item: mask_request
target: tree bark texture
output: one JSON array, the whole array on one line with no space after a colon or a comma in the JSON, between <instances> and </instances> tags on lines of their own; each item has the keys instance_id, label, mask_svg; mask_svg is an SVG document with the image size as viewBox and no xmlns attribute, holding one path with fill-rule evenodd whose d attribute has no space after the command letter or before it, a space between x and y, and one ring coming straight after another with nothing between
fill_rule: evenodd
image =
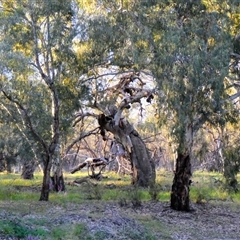
<instances>
[{"instance_id":1,"label":"tree bark texture","mask_svg":"<svg viewBox=\"0 0 240 240\"><path fill-rule=\"evenodd\" d=\"M190 192L189 186L191 174L191 167L190 158L188 154L184 155L179 153L176 162L176 168L174 177L173 182L171 196L171 208L175 210L185 211L189 211L190 209L189 190Z\"/></svg>"},{"instance_id":2,"label":"tree bark texture","mask_svg":"<svg viewBox=\"0 0 240 240\"><path fill-rule=\"evenodd\" d=\"M25 161L23 165L22 173L21 175L23 179L30 179L30 180L34 178L35 164L33 161Z\"/></svg>"},{"instance_id":3,"label":"tree bark texture","mask_svg":"<svg viewBox=\"0 0 240 240\"><path fill-rule=\"evenodd\" d=\"M44 173L42 186L40 198L39 200L42 201L48 201L49 197L50 181L50 174L52 162L51 158L48 156L44 163Z\"/></svg>"},{"instance_id":4,"label":"tree bark texture","mask_svg":"<svg viewBox=\"0 0 240 240\"><path fill-rule=\"evenodd\" d=\"M155 165L153 159L152 159L148 150L145 144L141 138L137 133L138 132L134 131L129 135L132 143L132 148L130 153L130 157L131 161L133 174L132 183L143 187L147 187L153 185L155 182L156 175L155 170Z\"/></svg>"},{"instance_id":5,"label":"tree bark texture","mask_svg":"<svg viewBox=\"0 0 240 240\"><path fill-rule=\"evenodd\" d=\"M51 178L50 183L50 190L57 191L55 192L65 191L65 185L63 175L61 171L61 173L55 172L54 172L53 176L49 177Z\"/></svg>"},{"instance_id":6,"label":"tree bark texture","mask_svg":"<svg viewBox=\"0 0 240 240\"><path fill-rule=\"evenodd\" d=\"M113 117L109 116L105 116L104 114L101 114L98 119L103 139L105 139L105 130L106 130L112 133L117 142L120 142L124 148L127 154L129 155L132 167L133 174L132 179L132 183L143 187L147 187L155 183L156 174L155 171L155 165L153 160L145 144L137 132L129 122L125 119L121 120L118 125L114 121Z\"/></svg>"}]
</instances>

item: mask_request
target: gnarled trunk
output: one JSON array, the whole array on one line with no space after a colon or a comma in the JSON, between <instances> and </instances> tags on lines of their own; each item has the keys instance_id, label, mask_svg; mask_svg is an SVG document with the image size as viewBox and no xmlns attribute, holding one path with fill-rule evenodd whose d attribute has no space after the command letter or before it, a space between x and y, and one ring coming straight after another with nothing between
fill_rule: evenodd
<instances>
[{"instance_id":1,"label":"gnarled trunk","mask_svg":"<svg viewBox=\"0 0 240 240\"><path fill-rule=\"evenodd\" d=\"M130 159L131 159L133 175L132 182L134 184L145 187L150 186L155 183L156 174L155 171L155 165L153 159L152 159L148 150L145 144L138 134L137 135L135 131L129 135L132 143L132 146L130 154Z\"/></svg>"},{"instance_id":2,"label":"gnarled trunk","mask_svg":"<svg viewBox=\"0 0 240 240\"><path fill-rule=\"evenodd\" d=\"M109 131L113 134L116 141L120 142L124 148L124 149L130 158L133 174L132 179L132 183L140 186L145 187L150 186L155 183L156 174L155 171L155 165L153 160L145 144L137 132L129 122L125 119L121 119L121 122L117 125L115 124L114 119L101 113L99 117L99 123L104 140L105 138L105 130Z\"/></svg>"}]
</instances>

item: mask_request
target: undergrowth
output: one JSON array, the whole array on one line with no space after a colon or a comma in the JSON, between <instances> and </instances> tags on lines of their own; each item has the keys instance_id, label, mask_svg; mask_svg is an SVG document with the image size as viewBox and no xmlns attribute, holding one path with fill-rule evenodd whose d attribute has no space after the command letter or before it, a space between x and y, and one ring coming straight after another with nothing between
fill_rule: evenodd
<instances>
[{"instance_id":1,"label":"undergrowth","mask_svg":"<svg viewBox=\"0 0 240 240\"><path fill-rule=\"evenodd\" d=\"M138 188L130 185L131 180L129 176L122 176L120 179L117 174L111 173L101 181L94 181L91 183L87 183L76 186L69 184L77 178L85 177L87 172L82 172L75 175L65 174L66 192L60 193L50 192L49 204L55 206L59 204L62 208L66 204L80 204L83 202L95 201L99 202L116 201L120 207L130 207L137 208L141 207L144 201L156 201L169 202L173 175L171 172L158 171L157 174L156 184L148 188ZM48 219L34 219L23 222L19 219L7 220L0 218L0 239L2 234L6 236L29 240L50 239L104 239L104 232L97 232L94 237L89 235L84 224L73 224L64 227L60 226L54 226L50 233L42 226L47 226L51 224ZM44 203L38 204L38 209L30 204L39 200L41 187L42 175L36 174L34 180L23 180L19 174L4 174L0 173L0 211L1 209L1 202L7 201L18 202L22 205L20 209L8 209L11 211L17 211L24 216L26 214L36 214L37 212L44 213L46 207ZM190 187L190 195L191 201L200 204L214 200L230 202L232 201L240 203L240 193L230 192L224 187L224 181L222 175L218 173L195 172L192 177L193 183ZM140 236L135 236L133 232L129 232L129 237L133 237L133 239L140 239ZM147 239L155 239L149 232ZM240 178L238 174L238 182ZM3 212L6 209L2 208Z\"/></svg>"},{"instance_id":2,"label":"undergrowth","mask_svg":"<svg viewBox=\"0 0 240 240\"><path fill-rule=\"evenodd\" d=\"M171 172L159 171L157 173L156 184L148 188L144 189L133 188L130 184L131 180L129 176L124 176L120 178L116 173L105 173L109 177L98 182L94 181L92 185L87 184L83 184L79 187L66 184L66 193L59 193L51 192L49 200L53 202L63 203L68 202L80 203L85 200L117 201L124 199L133 203L133 205L141 205L141 201L147 201L151 200L158 201L169 201L170 197L173 175ZM193 183L190 187L190 195L191 201L199 203L206 202L212 199L218 199L222 200L231 198L236 201L240 202L240 193L231 192L225 187L223 178L220 173L195 172L192 177ZM0 195L0 201L4 201L8 200L15 201L35 201L39 200L41 187L42 175L40 174L36 174L34 180L23 180L19 174L6 174L0 173L0 186L1 190ZM73 181L74 179L86 176L86 172L80 172L75 175L67 174L65 172L65 182L68 183ZM238 181L240 181L240 177L238 174Z\"/></svg>"}]
</instances>

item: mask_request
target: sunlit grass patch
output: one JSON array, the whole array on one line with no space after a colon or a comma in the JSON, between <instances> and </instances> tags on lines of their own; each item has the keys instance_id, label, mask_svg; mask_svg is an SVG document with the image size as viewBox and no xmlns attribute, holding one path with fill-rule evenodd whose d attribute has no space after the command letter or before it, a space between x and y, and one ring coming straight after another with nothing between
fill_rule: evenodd
<instances>
[{"instance_id":1,"label":"sunlit grass patch","mask_svg":"<svg viewBox=\"0 0 240 240\"><path fill-rule=\"evenodd\" d=\"M156 182L157 182L163 185L166 184L171 184L172 182L173 176L174 178L174 173L171 171L160 170L156 171Z\"/></svg>"},{"instance_id":2,"label":"sunlit grass patch","mask_svg":"<svg viewBox=\"0 0 240 240\"><path fill-rule=\"evenodd\" d=\"M120 199L124 199L127 201L131 201L133 191L134 187L131 184L131 176L127 175L120 176L113 172L104 172L103 176L107 176L107 178L103 178L102 181L98 181L91 179L92 184L82 184L78 186L67 185L76 179L88 176L87 171L81 171L74 174L64 173L64 177L66 185L66 192L62 193L58 193L50 191L49 201L64 204L67 202L80 203L86 200L117 201ZM224 182L222 174L215 172L210 172L195 171L192 178L193 183L190 187L190 199L194 202L206 202L212 199L226 200L231 199L236 202L240 202L240 193L230 193L225 190L222 183ZM34 174L34 180L26 180L22 179L20 174L12 174L0 173L0 200L4 201L8 200L17 201L27 200L31 201L35 201L39 200L42 181L43 177L41 173ZM146 188L141 188L137 189L139 195L138 198L142 201L156 200L161 201L170 201L171 188L174 174L170 171L160 170L156 172L156 189ZM237 175L239 181L240 175ZM153 194L155 194L153 199Z\"/></svg>"},{"instance_id":3,"label":"sunlit grass patch","mask_svg":"<svg viewBox=\"0 0 240 240\"><path fill-rule=\"evenodd\" d=\"M173 230L173 226L171 226L171 228L166 224L163 222L157 221L157 220L152 218L152 216L146 215L139 215L138 217L137 215L137 220L143 224L150 233L151 231L151 238L148 238L153 240L158 239L152 235L155 233L161 233L161 238L164 239L171 239L171 231Z\"/></svg>"},{"instance_id":4,"label":"sunlit grass patch","mask_svg":"<svg viewBox=\"0 0 240 240\"><path fill-rule=\"evenodd\" d=\"M69 181L73 180L77 178L84 177L88 176L88 172L86 171L79 171L73 174L65 172L63 172L63 177L64 175L65 180Z\"/></svg>"},{"instance_id":5,"label":"sunlit grass patch","mask_svg":"<svg viewBox=\"0 0 240 240\"><path fill-rule=\"evenodd\" d=\"M38 176L38 177L32 180L26 180L22 179L20 174L10 174L2 173L0 176L0 190L1 188L0 195L0 200L12 200L16 201L27 200L32 200L37 201L39 198L40 188L42 181L42 176Z\"/></svg>"},{"instance_id":6,"label":"sunlit grass patch","mask_svg":"<svg viewBox=\"0 0 240 240\"><path fill-rule=\"evenodd\" d=\"M57 203L64 203L68 201L75 203L80 203L82 201L82 197L80 193L63 192L51 192L49 196L49 201Z\"/></svg>"},{"instance_id":7,"label":"sunlit grass patch","mask_svg":"<svg viewBox=\"0 0 240 240\"><path fill-rule=\"evenodd\" d=\"M42 182L43 175L41 174L36 175L33 180L26 180L22 178L20 174L15 174L11 173L5 174L7 173L1 173L0 176L0 185L7 186L15 185L24 186L29 186L41 184Z\"/></svg>"},{"instance_id":8,"label":"sunlit grass patch","mask_svg":"<svg viewBox=\"0 0 240 240\"><path fill-rule=\"evenodd\" d=\"M224 184L224 179L222 174L221 173L213 172L204 172L196 171L198 172L194 172L192 180L193 180L193 184L191 188L190 194L191 200L197 203L207 202L211 200L226 200L231 199L233 195L231 194L225 189Z\"/></svg>"},{"instance_id":9,"label":"sunlit grass patch","mask_svg":"<svg viewBox=\"0 0 240 240\"><path fill-rule=\"evenodd\" d=\"M27 191L18 189L18 186L1 186L0 196L0 200L13 200L17 201L24 200L38 200L39 198L39 192L35 191L36 192Z\"/></svg>"},{"instance_id":10,"label":"sunlit grass patch","mask_svg":"<svg viewBox=\"0 0 240 240\"><path fill-rule=\"evenodd\" d=\"M118 189L106 189L102 197L102 200L107 200L105 201L112 200L117 200L122 197L123 193L123 191Z\"/></svg>"},{"instance_id":11,"label":"sunlit grass patch","mask_svg":"<svg viewBox=\"0 0 240 240\"><path fill-rule=\"evenodd\" d=\"M213 171L212 172L200 171L194 171L193 174L194 177L205 177L209 178L210 177L221 177L222 175L221 173Z\"/></svg>"},{"instance_id":12,"label":"sunlit grass patch","mask_svg":"<svg viewBox=\"0 0 240 240\"><path fill-rule=\"evenodd\" d=\"M234 194L233 195L232 197L233 201L239 204L240 204L240 190L239 188L239 192L238 192Z\"/></svg>"},{"instance_id":13,"label":"sunlit grass patch","mask_svg":"<svg viewBox=\"0 0 240 240\"><path fill-rule=\"evenodd\" d=\"M159 201L165 202L170 200L170 194L172 194L168 191L166 192L160 192L159 195Z\"/></svg>"}]
</instances>

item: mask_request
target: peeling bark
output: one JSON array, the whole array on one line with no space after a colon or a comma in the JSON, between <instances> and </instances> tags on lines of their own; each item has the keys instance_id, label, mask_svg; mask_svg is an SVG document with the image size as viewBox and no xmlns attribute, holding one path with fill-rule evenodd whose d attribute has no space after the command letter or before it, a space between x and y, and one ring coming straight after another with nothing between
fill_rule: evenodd
<instances>
[{"instance_id":1,"label":"peeling bark","mask_svg":"<svg viewBox=\"0 0 240 240\"><path fill-rule=\"evenodd\" d=\"M156 174L155 171L155 165L153 160L145 144L137 132L133 127L126 119L122 119L118 126L114 124L114 119L110 119L109 116L105 116L104 114L100 114L101 121L99 121L100 127L102 129L109 131L113 134L116 141L120 142L124 148L130 159L133 173L132 179L132 183L143 187L147 187L155 183ZM104 115L105 117L105 121L102 121Z\"/></svg>"}]
</instances>

